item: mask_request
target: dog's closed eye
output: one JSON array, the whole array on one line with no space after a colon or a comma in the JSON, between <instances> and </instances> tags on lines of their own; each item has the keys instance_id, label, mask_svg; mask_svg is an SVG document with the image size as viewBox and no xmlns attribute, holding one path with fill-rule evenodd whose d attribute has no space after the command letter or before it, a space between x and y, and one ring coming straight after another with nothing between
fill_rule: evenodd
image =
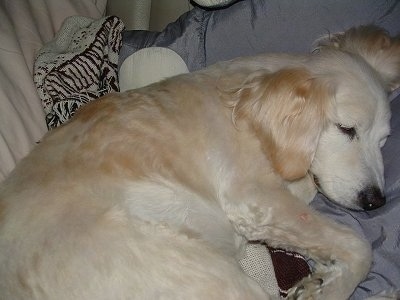
<instances>
[{"instance_id":1,"label":"dog's closed eye","mask_svg":"<svg viewBox=\"0 0 400 300\"><path fill-rule=\"evenodd\" d=\"M356 128L351 126L346 126L342 124L338 123L336 125L340 132L348 136L350 140L353 140L354 138L358 138L356 130Z\"/></svg>"}]
</instances>

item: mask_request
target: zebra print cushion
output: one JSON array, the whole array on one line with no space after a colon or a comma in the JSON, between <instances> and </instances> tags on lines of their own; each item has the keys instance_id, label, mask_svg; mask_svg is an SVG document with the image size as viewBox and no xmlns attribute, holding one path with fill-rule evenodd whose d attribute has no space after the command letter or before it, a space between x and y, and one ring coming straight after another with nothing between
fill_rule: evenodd
<instances>
[{"instance_id":1,"label":"zebra print cushion","mask_svg":"<svg viewBox=\"0 0 400 300\"><path fill-rule=\"evenodd\" d=\"M118 57L124 26L120 19L116 17L107 17L95 21L86 17L74 16L66 19L63 25L54 40L44 46L40 51L34 64L34 80L40 96L46 117L46 122L49 129L55 128L68 120L80 106L107 93L119 90L118 81Z\"/></svg>"}]
</instances>

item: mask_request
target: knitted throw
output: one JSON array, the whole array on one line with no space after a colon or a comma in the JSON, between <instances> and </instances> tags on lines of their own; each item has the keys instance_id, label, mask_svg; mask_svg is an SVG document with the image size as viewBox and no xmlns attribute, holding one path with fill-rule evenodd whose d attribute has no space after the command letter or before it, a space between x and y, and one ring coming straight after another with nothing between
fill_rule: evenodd
<instances>
[{"instance_id":1,"label":"knitted throw","mask_svg":"<svg viewBox=\"0 0 400 300\"><path fill-rule=\"evenodd\" d=\"M118 79L118 57L124 26L120 19L112 16L96 20L80 16L72 16L65 20L60 30L52 41L42 47L39 52L34 65L34 80L40 96L46 117L46 122L49 129L55 128L68 120L80 106L107 93L119 90Z\"/></svg>"}]
</instances>

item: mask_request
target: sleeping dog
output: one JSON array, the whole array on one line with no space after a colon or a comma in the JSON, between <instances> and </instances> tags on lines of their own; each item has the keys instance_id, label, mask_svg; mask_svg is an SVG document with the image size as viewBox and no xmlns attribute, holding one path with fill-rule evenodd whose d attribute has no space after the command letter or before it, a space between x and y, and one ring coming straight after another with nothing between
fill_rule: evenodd
<instances>
[{"instance_id":1,"label":"sleeping dog","mask_svg":"<svg viewBox=\"0 0 400 300\"><path fill-rule=\"evenodd\" d=\"M371 247L351 230L320 215L307 206L318 189L333 201L351 209L368 210L377 208L385 204L381 149L389 133L390 112L386 92L397 86L400 76L400 42L376 27L365 26L320 39L315 52L309 55L268 54L223 62L198 72L176 76L140 89L108 95L83 107L69 123L47 134L43 140L16 168L0 187L0 299L24 299L269 299L265 292L240 269L236 255L247 241L262 240L273 246L298 251L317 262L312 275L298 283L290 292L289 299L347 299L369 271L371 259Z\"/></svg>"}]
</instances>

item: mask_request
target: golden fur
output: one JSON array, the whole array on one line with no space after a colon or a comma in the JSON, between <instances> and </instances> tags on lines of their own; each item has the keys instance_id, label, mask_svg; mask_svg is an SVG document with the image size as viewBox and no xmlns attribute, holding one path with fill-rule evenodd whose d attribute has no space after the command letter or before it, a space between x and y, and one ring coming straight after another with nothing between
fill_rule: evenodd
<instances>
[{"instance_id":1,"label":"golden fur","mask_svg":"<svg viewBox=\"0 0 400 300\"><path fill-rule=\"evenodd\" d=\"M0 186L0 299L9 299L270 299L240 268L236 260L241 247L247 240L264 240L271 245L298 251L316 260L315 272L292 289L288 299L346 299L368 272L371 259L370 246L352 231L323 217L307 206L316 191L310 175L319 179L319 189L332 200L350 208L376 208L384 204L382 159L380 149L389 133L389 108L385 91L398 85L400 54L398 42L376 27L361 27L319 42L319 53L307 56L275 55L268 54L221 63L199 72L179 76L136 90L106 96L83 107L69 123L49 133Z\"/></svg>"}]
</instances>

